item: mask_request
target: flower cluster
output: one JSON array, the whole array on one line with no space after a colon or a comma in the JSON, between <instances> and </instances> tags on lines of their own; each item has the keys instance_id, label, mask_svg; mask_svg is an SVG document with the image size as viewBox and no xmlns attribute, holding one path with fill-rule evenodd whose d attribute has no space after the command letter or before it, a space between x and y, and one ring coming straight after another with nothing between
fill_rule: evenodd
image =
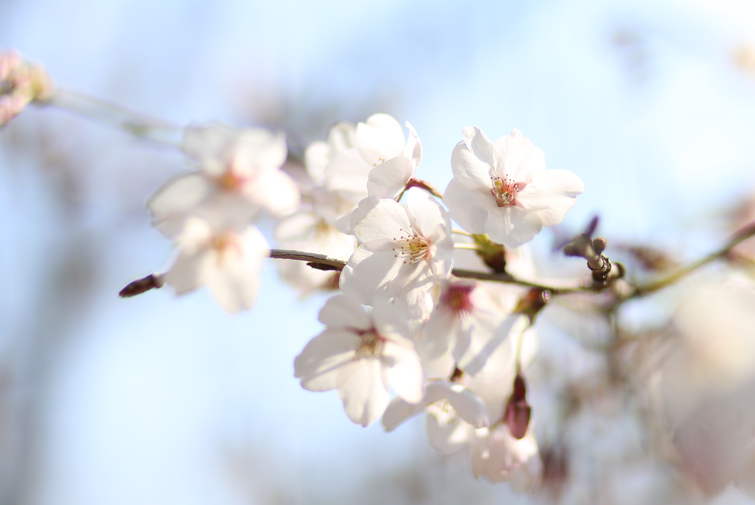
<instances>
[{"instance_id":1,"label":"flower cluster","mask_svg":"<svg viewBox=\"0 0 755 505\"><path fill-rule=\"evenodd\" d=\"M0 52L0 127L6 124L17 115L32 101L46 101L52 96L52 84L46 72L40 67L24 61L16 52Z\"/></svg>"},{"instance_id":2,"label":"flower cluster","mask_svg":"<svg viewBox=\"0 0 755 505\"><path fill-rule=\"evenodd\" d=\"M477 127L464 128L465 139L452 152L453 177L444 200L429 184L414 178L423 152L418 134L408 122L408 137L396 119L379 113L358 124L336 123L324 142L311 143L304 155L306 171L294 180L281 169L288 155L283 135L259 129L236 131L220 125L186 129L182 147L198 170L169 181L148 202L155 226L178 245L177 259L161 279L180 295L206 284L222 306L232 312L252 307L256 294L259 268L270 247L253 223L263 211L278 221L273 236L283 248L321 254L344 263L340 271L312 269L300 262L279 262L281 276L305 295L318 290L341 289L322 308L319 318L326 328L308 343L293 365L303 388L313 391L337 390L348 418L365 427L381 418L388 432L413 415L425 411L429 442L446 455L466 448L474 474L495 482L508 480L517 488L530 489L539 481L541 462L532 432L523 371L534 355L533 309L521 300L543 295L539 292L525 294L522 287L497 288L453 276L456 247L471 248L473 243L454 243L452 218L465 228L462 241L477 233L476 243L488 243L486 254L529 241L543 226L559 223L582 189L580 178L566 171L545 171L542 153L517 131L492 144Z\"/></svg>"},{"instance_id":3,"label":"flower cluster","mask_svg":"<svg viewBox=\"0 0 755 505\"><path fill-rule=\"evenodd\" d=\"M299 207L300 195L297 185L281 168L287 157L287 146L283 134L260 129L236 131L221 125L186 128L182 149L196 165L197 170L169 181L150 198L148 205L156 227L179 247L179 252L172 266L164 276L164 281L179 294L186 293L206 284L223 308L232 313L251 308L257 296L259 272L263 259L269 255L269 247L264 237L252 223L263 210L278 218L292 213Z\"/></svg>"}]
</instances>

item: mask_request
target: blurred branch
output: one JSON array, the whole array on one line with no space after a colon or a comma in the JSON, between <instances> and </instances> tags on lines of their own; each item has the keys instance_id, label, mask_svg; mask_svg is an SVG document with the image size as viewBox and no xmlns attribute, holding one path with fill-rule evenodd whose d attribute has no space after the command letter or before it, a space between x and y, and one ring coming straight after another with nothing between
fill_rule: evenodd
<instances>
[{"instance_id":1,"label":"blurred branch","mask_svg":"<svg viewBox=\"0 0 755 505\"><path fill-rule=\"evenodd\" d=\"M111 103L88 96L71 90L56 88L51 97L43 105L50 105L65 109L88 118L122 129L138 138L174 147L181 147L182 129L176 126L126 109Z\"/></svg>"},{"instance_id":2,"label":"blurred branch","mask_svg":"<svg viewBox=\"0 0 755 505\"><path fill-rule=\"evenodd\" d=\"M623 300L641 297L655 292L671 285L703 266L727 255L731 250L742 242L755 235L755 222L752 222L736 232L732 238L726 245L710 254L698 260L693 262L668 276L657 280L644 285L639 285Z\"/></svg>"}]
</instances>

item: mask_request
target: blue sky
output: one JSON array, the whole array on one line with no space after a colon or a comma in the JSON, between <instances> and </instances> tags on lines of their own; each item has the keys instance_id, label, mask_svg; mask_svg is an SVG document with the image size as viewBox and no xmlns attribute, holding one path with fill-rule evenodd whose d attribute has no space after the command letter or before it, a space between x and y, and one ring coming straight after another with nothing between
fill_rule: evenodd
<instances>
[{"instance_id":1,"label":"blue sky","mask_svg":"<svg viewBox=\"0 0 755 505\"><path fill-rule=\"evenodd\" d=\"M450 154L464 127L473 123L494 139L518 128L544 151L548 167L572 170L585 180L586 190L565 222L576 229L598 211L606 236L658 244L687 259L707 250L725 234L716 223L722 209L755 188L755 78L733 65L734 50L755 42L755 8L750 2L545 0L529 2L311 2L91 0L24 0L0 4L0 47L12 48L45 65L61 84L179 124L220 120L240 127L282 118L298 142L324 138L326 124L386 111L415 125L424 145L419 175L444 188L450 178ZM96 242L100 275L93 289L91 308L73 338L55 355L45 451L33 500L34 504L237 504L250 502L228 476L224 455L228 448L249 447L255 455L254 504L270 481L290 493L296 503L310 503L313 496L345 496L338 491L427 449L420 421L385 436L377 425L365 430L348 422L335 393L314 394L303 391L292 377L293 358L321 328L315 319L324 297L297 301L293 291L278 282L271 263L264 269L261 301L251 313L229 317L203 291L178 300L161 291L123 302L112 295L130 279L166 267L171 246L152 229L142 203L163 180L186 168L176 154L137 143L127 136L54 111L30 111L0 135L29 131L49 121L87 164L79 169L85 186L81 232ZM50 245L77 239L60 235L57 208L49 203L44 176L33 170L34 154L19 158L0 151L0 209L6 217L0 234L7 277L25 285L15 296L2 295L15 340L21 341L35 317L45 270L37 266L51 255ZM451 481L469 487L472 476L462 470ZM485 499L500 500L501 490L484 487ZM548 249L548 236L536 238L535 250Z\"/></svg>"}]
</instances>

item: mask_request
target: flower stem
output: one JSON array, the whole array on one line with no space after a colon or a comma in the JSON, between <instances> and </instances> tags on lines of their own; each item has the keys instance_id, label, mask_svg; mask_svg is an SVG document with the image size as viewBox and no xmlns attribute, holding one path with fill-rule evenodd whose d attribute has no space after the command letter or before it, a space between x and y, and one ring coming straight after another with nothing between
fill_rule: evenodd
<instances>
[{"instance_id":1,"label":"flower stem","mask_svg":"<svg viewBox=\"0 0 755 505\"><path fill-rule=\"evenodd\" d=\"M477 251L478 249L477 245L473 244L461 243L455 243L454 245L454 249L458 249L473 250Z\"/></svg>"},{"instance_id":2,"label":"flower stem","mask_svg":"<svg viewBox=\"0 0 755 505\"><path fill-rule=\"evenodd\" d=\"M473 237L473 234L460 230L452 230L452 233L461 235L469 237Z\"/></svg>"}]
</instances>

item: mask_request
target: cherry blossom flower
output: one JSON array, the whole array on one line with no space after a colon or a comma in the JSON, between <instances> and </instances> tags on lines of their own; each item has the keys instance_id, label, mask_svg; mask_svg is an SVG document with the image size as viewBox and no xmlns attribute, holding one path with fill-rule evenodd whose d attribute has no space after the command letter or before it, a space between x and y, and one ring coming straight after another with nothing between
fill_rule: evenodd
<instances>
[{"instance_id":1,"label":"cherry blossom flower","mask_svg":"<svg viewBox=\"0 0 755 505\"><path fill-rule=\"evenodd\" d=\"M234 130L218 124L212 126L186 129L182 148L198 165L201 170L172 179L156 192L148 202L148 206L158 227L168 236L174 235L181 229L184 219L190 216L200 217L219 227L242 227L255 219L261 209L266 209L273 217L279 217L292 213L298 208L300 199L298 188L293 180L280 169L288 156L284 134L261 129Z\"/></svg>"},{"instance_id":2,"label":"cherry blossom flower","mask_svg":"<svg viewBox=\"0 0 755 505\"><path fill-rule=\"evenodd\" d=\"M423 379L421 362L410 339L410 332L396 306L385 303L377 303L370 313L366 311L354 298L342 294L330 298L319 314L319 319L327 328L310 341L294 362L295 377L300 378L302 387L311 391L325 391L337 389L346 413L353 422L366 427L381 416L390 400L390 389L409 403L419 403L423 396L422 389Z\"/></svg>"},{"instance_id":3,"label":"cherry blossom flower","mask_svg":"<svg viewBox=\"0 0 755 505\"><path fill-rule=\"evenodd\" d=\"M358 123L356 130L356 147L337 153L330 161L325 170L326 188L338 192L347 200L357 203L366 197L372 195L384 198L393 198L401 192L418 167L421 159L421 144L414 128L407 122L410 133L407 141L401 126L394 118L386 114L376 114L369 117L365 123Z\"/></svg>"},{"instance_id":4,"label":"cherry blossom flower","mask_svg":"<svg viewBox=\"0 0 755 505\"><path fill-rule=\"evenodd\" d=\"M546 170L542 151L536 147L516 129L508 136L500 138L493 144L479 128L470 126L463 129L466 140L458 143L452 154L452 167L454 176L445 193L444 200L453 219L469 232L479 234L487 233L492 241L513 248L531 240L543 227L559 224L568 210L574 205L576 197L583 192L584 187L581 179L571 172L564 170Z\"/></svg>"},{"instance_id":5,"label":"cherry blossom flower","mask_svg":"<svg viewBox=\"0 0 755 505\"><path fill-rule=\"evenodd\" d=\"M448 277L452 266L453 242L450 236L450 222L445 210L425 191L416 190L407 192L407 205L403 206L393 200L369 197L362 201L352 216L353 230L360 244L342 271L340 286L344 292L368 305L375 296L391 297L400 293L405 296L414 297L413 291L431 289L433 281Z\"/></svg>"},{"instance_id":6,"label":"cherry blossom flower","mask_svg":"<svg viewBox=\"0 0 755 505\"><path fill-rule=\"evenodd\" d=\"M349 259L357 244L354 238L337 230L334 223L344 204L351 205L335 193L317 189L312 192L313 204L311 210L302 210L279 221L276 226L274 236L279 246L284 248L323 254L335 258ZM284 280L298 288L304 296L319 288L338 288L338 273L313 269L303 262L295 261L280 261L276 265Z\"/></svg>"},{"instance_id":7,"label":"cherry blossom flower","mask_svg":"<svg viewBox=\"0 0 755 505\"><path fill-rule=\"evenodd\" d=\"M442 453L447 455L455 453L465 446L473 437L475 429L485 427L488 423L486 407L483 401L462 385L444 380L430 380L425 385L425 395L420 404L411 404L400 398L394 398L387 408L382 419L383 428L389 432L411 417L421 412L426 412L426 428L428 439L431 445Z\"/></svg>"},{"instance_id":8,"label":"cherry blossom flower","mask_svg":"<svg viewBox=\"0 0 755 505\"><path fill-rule=\"evenodd\" d=\"M176 239L180 251L169 271L164 276L165 282L172 287L178 296L192 291L203 285L209 289L224 309L232 313L251 308L255 301L258 289L259 272L263 261L269 254L269 248L265 239L256 227L251 226L240 232L230 229L218 231L212 228L207 222L197 218L188 218L185 223L183 230Z\"/></svg>"},{"instance_id":9,"label":"cherry blossom flower","mask_svg":"<svg viewBox=\"0 0 755 505\"><path fill-rule=\"evenodd\" d=\"M478 283L459 280L444 282L438 302L428 321L422 326L417 346L421 356L428 361L440 360L444 354L450 354L451 359L446 358L446 362L475 377L482 379L491 379L501 375L514 366L518 339L528 326L527 318L522 314L510 314L513 304L506 308L500 301L493 299L486 287Z\"/></svg>"},{"instance_id":10,"label":"cherry blossom flower","mask_svg":"<svg viewBox=\"0 0 755 505\"><path fill-rule=\"evenodd\" d=\"M338 122L329 129L326 141L312 142L305 151L304 159L308 174L318 187L324 187L326 180L326 169L328 165L338 153L357 147L357 142L356 129L353 124L345 122Z\"/></svg>"},{"instance_id":11,"label":"cherry blossom flower","mask_svg":"<svg viewBox=\"0 0 755 505\"><path fill-rule=\"evenodd\" d=\"M518 439L511 435L509 428L506 424L500 424L490 429L482 428L475 431L474 439L471 445L471 467L476 478L483 477L492 482L509 482L515 491L533 491L541 480L542 466L537 443L533 435L529 431L524 438Z\"/></svg>"}]
</instances>

